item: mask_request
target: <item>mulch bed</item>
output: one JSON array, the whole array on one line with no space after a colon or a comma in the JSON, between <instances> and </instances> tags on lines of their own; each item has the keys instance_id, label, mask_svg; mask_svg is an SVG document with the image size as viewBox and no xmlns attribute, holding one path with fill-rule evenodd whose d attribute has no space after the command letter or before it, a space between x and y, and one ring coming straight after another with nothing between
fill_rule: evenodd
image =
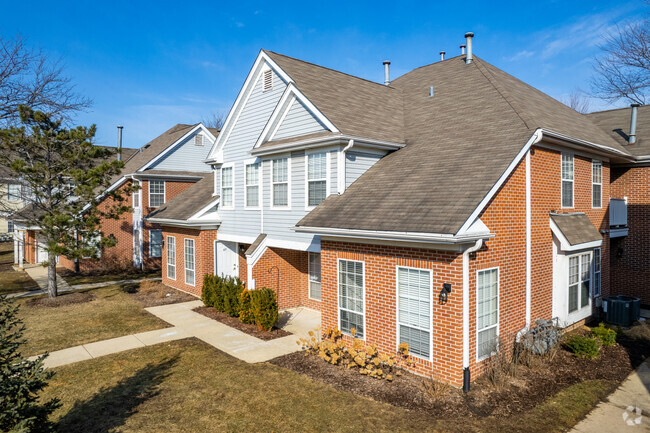
<instances>
[{"instance_id":1,"label":"mulch bed","mask_svg":"<svg viewBox=\"0 0 650 433\"><path fill-rule=\"evenodd\" d=\"M460 389L452 388L433 398L422 390L422 382L428 379L407 372L390 382L361 375L356 371L329 364L314 355L305 356L305 352L298 352L268 361L272 364L293 370L342 390L369 397L378 401L426 413L427 415L442 419L460 416L491 417L502 418L527 411L569 386L588 380L610 380L613 386L623 381L644 358L650 355L650 345L646 338L620 338L621 343L611 347L602 347L599 358L592 360L578 358L561 347L552 361L540 362L534 367L519 365L516 378L509 378L506 384L496 389L483 376L472 384L471 391L465 394Z\"/></svg>"},{"instance_id":2,"label":"mulch bed","mask_svg":"<svg viewBox=\"0 0 650 433\"><path fill-rule=\"evenodd\" d=\"M48 308L59 307L67 305L78 304L89 302L95 299L95 297L92 293L84 292L76 292L72 293L64 293L54 298L45 297L33 298L26 301L25 304L30 307L43 308Z\"/></svg>"},{"instance_id":3,"label":"mulch bed","mask_svg":"<svg viewBox=\"0 0 650 433\"><path fill-rule=\"evenodd\" d=\"M151 307L198 300L195 296L189 294L164 285L159 282L144 282L142 283L133 283L122 286L126 292L131 294L133 298L146 308Z\"/></svg>"},{"instance_id":4,"label":"mulch bed","mask_svg":"<svg viewBox=\"0 0 650 433\"><path fill-rule=\"evenodd\" d=\"M240 319L236 317L232 317L222 312L217 311L214 307L200 306L192 310L196 312L210 318L262 340L267 341L291 335L292 334L282 329L274 328L270 331L262 330L253 324L243 324Z\"/></svg>"}]
</instances>

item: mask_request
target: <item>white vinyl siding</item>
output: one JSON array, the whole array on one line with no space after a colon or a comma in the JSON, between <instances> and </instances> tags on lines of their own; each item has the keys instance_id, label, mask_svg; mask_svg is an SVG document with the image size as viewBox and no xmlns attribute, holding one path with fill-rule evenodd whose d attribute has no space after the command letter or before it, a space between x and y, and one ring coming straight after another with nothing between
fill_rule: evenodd
<instances>
[{"instance_id":1,"label":"white vinyl siding","mask_svg":"<svg viewBox=\"0 0 650 433\"><path fill-rule=\"evenodd\" d=\"M169 279L176 280L176 252L175 237L169 236L167 238L167 276Z\"/></svg>"},{"instance_id":2,"label":"white vinyl siding","mask_svg":"<svg viewBox=\"0 0 650 433\"><path fill-rule=\"evenodd\" d=\"M338 268L339 314L340 329L344 333L350 335L353 327L356 330L355 337L360 338L364 338L365 334L364 323L364 275L362 262L346 260L340 260Z\"/></svg>"},{"instance_id":3,"label":"white vinyl siding","mask_svg":"<svg viewBox=\"0 0 650 433\"><path fill-rule=\"evenodd\" d=\"M601 295L601 250L601 248L594 249L594 272L593 293L593 297L597 297Z\"/></svg>"},{"instance_id":4,"label":"white vinyl siding","mask_svg":"<svg viewBox=\"0 0 650 433\"><path fill-rule=\"evenodd\" d=\"M569 313L573 313L579 309L585 307L589 304L590 282L590 268L591 256L589 252L569 257L569 288L568 292L569 296Z\"/></svg>"},{"instance_id":5,"label":"white vinyl siding","mask_svg":"<svg viewBox=\"0 0 650 433\"><path fill-rule=\"evenodd\" d=\"M221 170L221 199L222 207L230 208L234 206L233 187L233 166L229 167L223 167Z\"/></svg>"},{"instance_id":6,"label":"white vinyl siding","mask_svg":"<svg viewBox=\"0 0 650 433\"><path fill-rule=\"evenodd\" d=\"M194 286L195 284L195 260L194 239L184 239L184 253L185 275L185 283Z\"/></svg>"},{"instance_id":7,"label":"white vinyl siding","mask_svg":"<svg viewBox=\"0 0 650 433\"><path fill-rule=\"evenodd\" d=\"M162 230L158 229L149 231L149 253L150 257L155 258L162 257Z\"/></svg>"},{"instance_id":8,"label":"white vinyl siding","mask_svg":"<svg viewBox=\"0 0 650 433\"><path fill-rule=\"evenodd\" d=\"M602 161L597 160L593 160L592 163L592 208L602 208Z\"/></svg>"},{"instance_id":9,"label":"white vinyl siding","mask_svg":"<svg viewBox=\"0 0 650 433\"><path fill-rule=\"evenodd\" d=\"M7 195L8 201L21 201L22 197L21 196L21 185L19 184L8 184L7 191Z\"/></svg>"},{"instance_id":10,"label":"white vinyl siding","mask_svg":"<svg viewBox=\"0 0 650 433\"><path fill-rule=\"evenodd\" d=\"M312 207L316 206L326 199L327 193L327 152L320 152L318 153L312 153L307 155L308 160L307 161L307 206Z\"/></svg>"},{"instance_id":11,"label":"white vinyl siding","mask_svg":"<svg viewBox=\"0 0 650 433\"><path fill-rule=\"evenodd\" d=\"M478 331L477 346L477 357L481 359L489 356L497 350L498 338L498 318L499 306L498 295L499 289L498 268L479 271L477 277L477 327Z\"/></svg>"},{"instance_id":12,"label":"white vinyl siding","mask_svg":"<svg viewBox=\"0 0 650 433\"><path fill-rule=\"evenodd\" d=\"M289 207L289 162L288 158L272 159L272 207Z\"/></svg>"},{"instance_id":13,"label":"white vinyl siding","mask_svg":"<svg viewBox=\"0 0 650 433\"><path fill-rule=\"evenodd\" d=\"M397 271L398 301L398 331L399 339L398 344L407 343L412 354L429 359L431 354L431 327L432 323L431 310L431 271L399 267Z\"/></svg>"},{"instance_id":14,"label":"white vinyl siding","mask_svg":"<svg viewBox=\"0 0 650 433\"><path fill-rule=\"evenodd\" d=\"M572 208L574 205L574 155L562 153L561 158L561 204L563 208Z\"/></svg>"},{"instance_id":15,"label":"white vinyl siding","mask_svg":"<svg viewBox=\"0 0 650 433\"><path fill-rule=\"evenodd\" d=\"M273 89L273 74L272 70L268 69L270 70L265 70L263 74L263 91L265 92Z\"/></svg>"},{"instance_id":16,"label":"white vinyl siding","mask_svg":"<svg viewBox=\"0 0 650 433\"><path fill-rule=\"evenodd\" d=\"M159 207L165 203L165 182L158 180L150 180L149 183L149 207Z\"/></svg>"},{"instance_id":17,"label":"white vinyl siding","mask_svg":"<svg viewBox=\"0 0 650 433\"><path fill-rule=\"evenodd\" d=\"M259 170L260 163L253 163L245 165L245 184L246 188L245 207L259 207Z\"/></svg>"},{"instance_id":18,"label":"white vinyl siding","mask_svg":"<svg viewBox=\"0 0 650 433\"><path fill-rule=\"evenodd\" d=\"M320 301L321 299L321 257L320 253L315 253L309 252L309 267L308 271L309 275L309 298Z\"/></svg>"}]
</instances>

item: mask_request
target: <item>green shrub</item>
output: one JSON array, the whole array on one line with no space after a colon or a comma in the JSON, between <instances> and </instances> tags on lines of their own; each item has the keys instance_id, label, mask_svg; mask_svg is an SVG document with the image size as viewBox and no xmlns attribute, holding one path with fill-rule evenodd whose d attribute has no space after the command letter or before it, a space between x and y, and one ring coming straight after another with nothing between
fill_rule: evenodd
<instances>
[{"instance_id":1,"label":"green shrub","mask_svg":"<svg viewBox=\"0 0 650 433\"><path fill-rule=\"evenodd\" d=\"M600 347L601 346L600 341L596 338L585 336L576 335L570 338L566 343L566 345L576 356L591 359L597 358L599 353Z\"/></svg>"},{"instance_id":2,"label":"green shrub","mask_svg":"<svg viewBox=\"0 0 650 433\"><path fill-rule=\"evenodd\" d=\"M255 318L252 310L251 301L251 291L247 290L242 290L240 297L240 308L239 317L242 322L246 324L251 324L255 323Z\"/></svg>"},{"instance_id":3,"label":"green shrub","mask_svg":"<svg viewBox=\"0 0 650 433\"><path fill-rule=\"evenodd\" d=\"M270 331L278 320L278 306L275 293L272 289L262 288L262 289L250 291L251 303L251 309L256 323L259 328Z\"/></svg>"},{"instance_id":4,"label":"green shrub","mask_svg":"<svg viewBox=\"0 0 650 433\"><path fill-rule=\"evenodd\" d=\"M225 279L219 276L214 276L214 302L212 306L220 312L224 312L225 310L223 292L224 280Z\"/></svg>"},{"instance_id":5,"label":"green shrub","mask_svg":"<svg viewBox=\"0 0 650 433\"><path fill-rule=\"evenodd\" d=\"M613 346L616 341L616 331L612 329L608 328L601 322L598 327L592 329L592 333L600 342L604 346Z\"/></svg>"},{"instance_id":6,"label":"green shrub","mask_svg":"<svg viewBox=\"0 0 650 433\"><path fill-rule=\"evenodd\" d=\"M202 289L201 300L203 301L204 305L212 307L215 303L216 293L216 276L208 274L204 277Z\"/></svg>"},{"instance_id":7,"label":"green shrub","mask_svg":"<svg viewBox=\"0 0 650 433\"><path fill-rule=\"evenodd\" d=\"M240 299L241 293L244 289L244 284L237 278L227 277L229 278L223 279L221 296L223 297L223 312L224 312L232 317L238 317L240 310Z\"/></svg>"}]
</instances>

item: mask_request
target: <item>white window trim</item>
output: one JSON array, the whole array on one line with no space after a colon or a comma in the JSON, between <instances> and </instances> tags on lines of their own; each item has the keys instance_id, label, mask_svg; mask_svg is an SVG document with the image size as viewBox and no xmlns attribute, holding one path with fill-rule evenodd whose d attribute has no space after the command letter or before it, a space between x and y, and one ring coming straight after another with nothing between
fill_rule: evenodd
<instances>
[{"instance_id":1,"label":"white window trim","mask_svg":"<svg viewBox=\"0 0 650 433\"><path fill-rule=\"evenodd\" d=\"M560 159L560 163L561 181L560 185L561 199L561 209L573 209L575 206L575 156L573 153L565 152L561 152ZM563 167L562 160L564 155L572 157L572 179L570 180L565 180L562 175L563 175ZM572 206L564 206L564 197L563 184L565 181L568 182L570 181L572 184Z\"/></svg>"},{"instance_id":2,"label":"white window trim","mask_svg":"<svg viewBox=\"0 0 650 433\"><path fill-rule=\"evenodd\" d=\"M194 239L184 238L183 241L183 247L184 269L184 283L193 287L194 287L196 282L196 252L195 243ZM193 258L193 269L187 268L186 252L187 248L186 244L187 240L192 242ZM187 280L187 271L190 270L194 273L194 283L189 283Z\"/></svg>"},{"instance_id":3,"label":"white window trim","mask_svg":"<svg viewBox=\"0 0 650 433\"><path fill-rule=\"evenodd\" d=\"M476 281L476 314L475 318L476 328L476 332L475 336L476 340L476 362L480 362L493 356L497 353L493 352L487 355L480 357L479 354L479 333L488 329L496 328L496 337L498 342L500 334L500 306L501 308L500 295L501 290L500 283L500 276L501 278L500 267L494 267L477 270L475 275ZM478 295L479 273L482 272L492 271L496 269L497 273L497 318L496 325L492 325L479 330L478 324L479 322Z\"/></svg>"},{"instance_id":4,"label":"white window trim","mask_svg":"<svg viewBox=\"0 0 650 433\"><path fill-rule=\"evenodd\" d=\"M305 174L304 172L305 179L305 183L304 187L305 191L305 210L308 211L314 210L316 206L309 206L309 189L308 168L308 156L314 154L325 153L326 161L326 175L324 179L325 183L326 193L325 198L329 197L330 182L331 162L330 151L326 149L318 149L314 150L305 152L304 156ZM313 179L313 181L324 180L322 179Z\"/></svg>"},{"instance_id":5,"label":"white window trim","mask_svg":"<svg viewBox=\"0 0 650 433\"><path fill-rule=\"evenodd\" d=\"M592 253L592 272L591 296L592 298L596 298L602 296L602 248L595 248ZM596 255L595 254L596 249L599 251L600 265L600 270L596 271L595 264L596 264L595 259ZM596 294L595 278L596 274L600 274L600 279L599 283L598 294Z\"/></svg>"},{"instance_id":6,"label":"white window trim","mask_svg":"<svg viewBox=\"0 0 650 433\"><path fill-rule=\"evenodd\" d=\"M244 181L244 208L250 210L260 210L262 205L262 179L263 175L262 164L260 160L256 158L257 159L250 159L244 161L244 167L243 171ZM248 185L246 177L246 170L249 165L254 165L257 164L258 176L258 180L257 184L251 184L250 186L258 186L258 204L253 206L249 206L247 202Z\"/></svg>"},{"instance_id":7,"label":"white window trim","mask_svg":"<svg viewBox=\"0 0 650 433\"><path fill-rule=\"evenodd\" d=\"M227 210L231 210L235 209L235 203L236 195L235 190L236 180L235 173L236 175L236 170L234 162L230 162L232 163L227 163L222 165L219 175L220 175L220 198L221 208ZM224 187L223 180L223 170L227 168L232 168L232 187L231 185L232 193L232 205L230 206L223 205L224 201L224 196L223 191Z\"/></svg>"},{"instance_id":8,"label":"white window trim","mask_svg":"<svg viewBox=\"0 0 650 433\"><path fill-rule=\"evenodd\" d=\"M152 195L151 191L151 187L153 182L162 182L163 186L163 201L162 205L166 203L166 181L162 180L154 179L148 181L149 185L149 192L148 203L149 207L156 207L156 208L161 206L163 205L156 206L152 206L151 203L151 195Z\"/></svg>"},{"instance_id":9,"label":"white window trim","mask_svg":"<svg viewBox=\"0 0 650 433\"><path fill-rule=\"evenodd\" d=\"M593 250L583 251L566 256L566 311L568 317L578 314L588 309L591 311L592 305L593 290L594 260ZM578 283L577 281L578 288L577 309L573 311L570 311L570 259L578 256ZM586 254L589 255L589 283L590 283L587 306L581 307L581 286L583 282L582 275L582 267L581 256ZM602 265L602 256L601 258L601 267Z\"/></svg>"},{"instance_id":10,"label":"white window trim","mask_svg":"<svg viewBox=\"0 0 650 433\"><path fill-rule=\"evenodd\" d=\"M363 324L364 330L362 339L356 336L352 338L356 338L365 341L368 333L366 322L366 267L364 261L341 258L337 258L337 266L336 270L337 280L337 290L336 294L337 300L337 326L341 331L345 335L351 336L352 335L342 330L340 326L341 315L340 314L341 310L340 303L340 281L339 277L340 263L342 261L362 263L362 275L363 281L362 288L363 294L362 298L363 312ZM355 314L359 314L357 311L345 310Z\"/></svg>"},{"instance_id":11,"label":"white window trim","mask_svg":"<svg viewBox=\"0 0 650 433\"><path fill-rule=\"evenodd\" d=\"M603 196L602 192L603 184L602 180L603 176L603 164L602 160L592 159L592 167L591 171L592 181L592 189L591 193L592 208L597 209L602 209L602 201ZM600 206L594 206L593 197L594 185L600 185ZM600 165L600 169L601 179L600 183L594 181L594 168L597 161Z\"/></svg>"},{"instance_id":12,"label":"white window trim","mask_svg":"<svg viewBox=\"0 0 650 433\"><path fill-rule=\"evenodd\" d=\"M318 254L320 257L321 253L312 252L308 252L308 298L313 301L322 302L322 261L321 264L321 299L313 298L311 295L311 261L309 260L309 256L313 254ZM337 285L337 289L338 291L338 287ZM338 273L338 268L337 271ZM364 283L365 285L365 280ZM365 296L365 291L364 294Z\"/></svg>"},{"instance_id":13,"label":"white window trim","mask_svg":"<svg viewBox=\"0 0 650 433\"><path fill-rule=\"evenodd\" d=\"M291 210L292 204L291 185L292 177L291 173L292 163L291 156L287 156L283 157L271 158L270 177L270 209L277 210ZM273 188L276 183L273 180L273 174L274 160L277 159L287 159L288 181L287 179L288 191L288 200L286 206L278 206L274 205L274 188ZM281 184L285 182L276 182L278 184Z\"/></svg>"},{"instance_id":14,"label":"white window trim","mask_svg":"<svg viewBox=\"0 0 650 433\"><path fill-rule=\"evenodd\" d=\"M162 230L160 229L150 229L149 232L149 257L152 258L158 258L158 257L157 255L156 257L152 256L152 241L151 243L152 236L152 232L156 232L157 231L161 233L161 253L160 258L162 258L163 249L162 245L163 243Z\"/></svg>"},{"instance_id":15,"label":"white window trim","mask_svg":"<svg viewBox=\"0 0 650 433\"><path fill-rule=\"evenodd\" d=\"M396 301L395 307L396 327L396 341L395 350L398 351L400 340L399 302L399 269L409 269L421 271L428 271L430 276L429 282L430 284L430 320L428 332L429 332L429 342L430 346L429 357L424 357L420 355L409 352L410 355L417 358L428 361L432 361L433 349L433 304L434 300L433 295L433 269L411 267L407 266L401 266L397 265L395 272L395 279L396 287L395 285ZM417 329L424 330L424 329L408 325L404 325Z\"/></svg>"},{"instance_id":16,"label":"white window trim","mask_svg":"<svg viewBox=\"0 0 650 433\"><path fill-rule=\"evenodd\" d=\"M176 238L173 236L167 236L166 239L165 251L166 257L166 262L167 266L166 270L168 279L176 281L177 272L176 271L176 257L177 253L176 244ZM172 265L169 264L169 254L168 250L170 243L171 245L170 239L173 239L174 249L174 264ZM170 278L169 275L169 270L170 266L174 268L174 278Z\"/></svg>"}]
</instances>

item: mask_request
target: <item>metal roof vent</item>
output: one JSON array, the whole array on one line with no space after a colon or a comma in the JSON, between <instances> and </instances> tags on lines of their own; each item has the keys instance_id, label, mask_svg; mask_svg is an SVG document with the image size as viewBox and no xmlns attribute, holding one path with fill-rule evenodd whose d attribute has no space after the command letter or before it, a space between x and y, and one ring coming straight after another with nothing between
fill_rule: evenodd
<instances>
[{"instance_id":1,"label":"metal roof vent","mask_svg":"<svg viewBox=\"0 0 650 433\"><path fill-rule=\"evenodd\" d=\"M390 72L389 70L391 62L386 60L386 61L383 62L384 68L385 81L384 82L385 85L389 85L390 83Z\"/></svg>"},{"instance_id":2,"label":"metal roof vent","mask_svg":"<svg viewBox=\"0 0 650 433\"><path fill-rule=\"evenodd\" d=\"M428 97L433 97L434 95L434 86L430 86L428 90Z\"/></svg>"},{"instance_id":3,"label":"metal roof vent","mask_svg":"<svg viewBox=\"0 0 650 433\"><path fill-rule=\"evenodd\" d=\"M445 59L445 56L446 52L444 51L440 51L441 62L442 61L446 60Z\"/></svg>"},{"instance_id":4,"label":"metal roof vent","mask_svg":"<svg viewBox=\"0 0 650 433\"><path fill-rule=\"evenodd\" d=\"M461 51L461 55L465 55L465 50L466 46L465 44L461 44L460 47Z\"/></svg>"},{"instance_id":5,"label":"metal roof vent","mask_svg":"<svg viewBox=\"0 0 650 433\"><path fill-rule=\"evenodd\" d=\"M637 139L636 134L637 125L638 111L639 103L632 103L631 106L630 132L628 142L629 145L636 143Z\"/></svg>"},{"instance_id":6,"label":"metal roof vent","mask_svg":"<svg viewBox=\"0 0 650 433\"><path fill-rule=\"evenodd\" d=\"M472 41L474 34L473 32L468 32L465 34L467 49L466 59L465 60L466 64L469 64L473 62L473 58Z\"/></svg>"}]
</instances>

